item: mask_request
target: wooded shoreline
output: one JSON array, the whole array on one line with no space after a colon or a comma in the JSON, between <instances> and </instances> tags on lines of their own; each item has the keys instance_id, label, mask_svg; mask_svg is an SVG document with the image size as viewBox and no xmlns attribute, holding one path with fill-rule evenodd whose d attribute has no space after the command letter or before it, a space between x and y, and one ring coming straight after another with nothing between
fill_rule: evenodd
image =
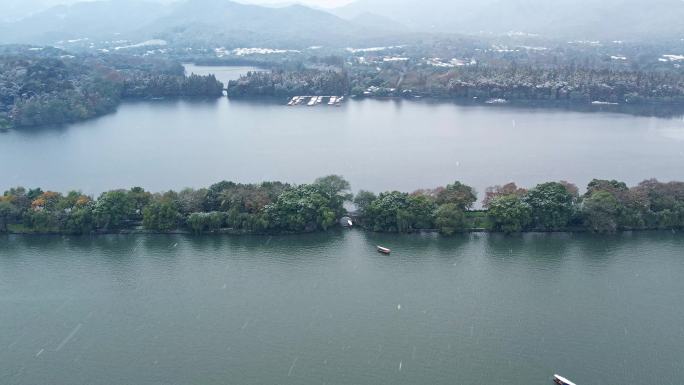
<instances>
[{"instance_id":1,"label":"wooded shoreline","mask_svg":"<svg viewBox=\"0 0 684 385\"><path fill-rule=\"evenodd\" d=\"M334 56L308 59L298 65L276 60L259 62L271 70L249 72L224 85L213 76L186 75L184 68L174 56L150 58L124 54L95 55L73 54L53 47L0 46L0 130L17 129L74 123L113 113L121 103L127 100L175 98L194 99L223 97L224 92L231 98L293 97L299 95L337 95L379 98L425 99L476 105L493 104L530 105L543 108L568 108L590 110L602 110L648 116L671 116L684 114L684 74L675 68L631 68L597 65L554 64L550 66L506 64L497 62L450 68L427 66L418 57L402 63L385 62L376 57L372 63L358 62L359 57Z\"/></svg>"},{"instance_id":2,"label":"wooded shoreline","mask_svg":"<svg viewBox=\"0 0 684 385\"><path fill-rule=\"evenodd\" d=\"M631 188L624 183L613 180L592 180L583 195L576 186L565 181L542 183L528 190L511 183L486 189L482 203L484 210L473 210L478 198L473 188L459 182L436 188L419 190L410 193L394 191L377 194L361 190L354 197L348 182L340 176L331 175L307 184L295 185L279 182L266 182L258 184L242 184L224 181L202 189L187 189L153 194L139 187L105 192L96 198L74 191L64 194L40 189L12 188L0 196L0 233L21 234L117 234L140 233L187 234L295 234L321 232L346 224L349 216L355 226L369 231L395 233L438 232L444 235L472 232L516 233L523 232L575 232L614 233L623 231L684 229L684 182L661 182L649 179Z\"/></svg>"}]
</instances>

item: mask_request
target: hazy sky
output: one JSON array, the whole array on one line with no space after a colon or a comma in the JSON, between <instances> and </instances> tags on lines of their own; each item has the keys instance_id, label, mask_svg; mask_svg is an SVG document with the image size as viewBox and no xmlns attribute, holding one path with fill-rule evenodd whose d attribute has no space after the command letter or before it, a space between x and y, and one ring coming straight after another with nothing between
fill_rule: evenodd
<instances>
[{"instance_id":1,"label":"hazy sky","mask_svg":"<svg viewBox=\"0 0 684 385\"><path fill-rule=\"evenodd\" d=\"M257 4L277 4L298 2L304 4L312 6L323 7L334 7L338 6L345 5L352 2L354 0L300 0L296 1L278 0L238 0L239 2Z\"/></svg>"}]
</instances>

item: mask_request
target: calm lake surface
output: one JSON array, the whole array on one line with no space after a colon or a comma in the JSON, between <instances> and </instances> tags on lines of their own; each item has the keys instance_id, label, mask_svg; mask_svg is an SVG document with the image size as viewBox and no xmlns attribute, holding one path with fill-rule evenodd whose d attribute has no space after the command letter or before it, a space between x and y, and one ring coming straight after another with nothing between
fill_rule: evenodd
<instances>
[{"instance_id":1,"label":"calm lake surface","mask_svg":"<svg viewBox=\"0 0 684 385\"><path fill-rule=\"evenodd\" d=\"M671 232L627 234L611 237L564 234L508 237L478 234L453 238L414 235L404 236L342 232L284 237L162 236L42 237L0 236L0 381L3 385L220 384L466 384L548 385L555 371L581 384L605 385L624 384L681 385L684 374L684 234ZM380 243L396 250L391 256L379 255L373 248Z\"/></svg>"},{"instance_id":2,"label":"calm lake surface","mask_svg":"<svg viewBox=\"0 0 684 385\"><path fill-rule=\"evenodd\" d=\"M95 120L66 126L0 133L0 189L21 185L61 191L79 189L94 195L108 189L139 186L155 191L188 187L203 187L224 179L242 182L273 180L302 183L333 173L344 175L356 190L382 191L396 189L407 191L438 186L460 180L475 187L481 194L487 186L514 181L525 187L549 180L569 180L583 187L593 178L616 178L634 184L652 176L663 180L684 179L684 120L640 117L610 113L583 113L552 109L521 108L501 106L460 106L455 104L388 100L349 101L341 107L287 107L283 101L230 100L224 98L212 101L166 101L125 103L114 113ZM215 73L224 82L254 68L214 68L187 66L188 73Z\"/></svg>"},{"instance_id":3,"label":"calm lake surface","mask_svg":"<svg viewBox=\"0 0 684 385\"><path fill-rule=\"evenodd\" d=\"M341 231L332 233L284 237L172 236L31 237L0 236L0 384L16 385L357 384L482 384L545 385L556 372L582 384L682 384L684 369L684 234L665 232L629 234L608 237L574 234L504 236L477 234L452 238L414 235L404 236ZM340 107L286 107L283 101L239 101L224 99L212 101L167 101L126 103L114 114L74 125L0 133L0 190L21 184L62 191L77 189L94 194L109 189L139 185L154 191L205 186L223 179L245 182L272 180L307 182L330 173L344 174L356 190L412 190L461 180L483 191L487 186L514 181L527 187L543 181L565 179L583 186L593 177L616 178L633 184L649 177L684 180L684 120L531 108L457 106L453 104L388 100L351 101ZM252 68L187 68L198 75L213 72L224 82ZM375 253L377 243L396 250L389 258Z\"/></svg>"}]
</instances>

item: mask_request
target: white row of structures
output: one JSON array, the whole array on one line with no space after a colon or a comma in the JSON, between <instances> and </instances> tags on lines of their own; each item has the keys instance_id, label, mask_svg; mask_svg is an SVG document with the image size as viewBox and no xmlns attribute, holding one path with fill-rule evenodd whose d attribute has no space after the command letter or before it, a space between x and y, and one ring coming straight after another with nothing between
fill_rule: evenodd
<instances>
[{"instance_id":1,"label":"white row of structures","mask_svg":"<svg viewBox=\"0 0 684 385\"><path fill-rule=\"evenodd\" d=\"M325 99L327 99L327 104L329 105L340 106L343 101L345 100L345 96L295 96L288 102L288 106L296 106L300 105L315 106L324 103Z\"/></svg>"}]
</instances>

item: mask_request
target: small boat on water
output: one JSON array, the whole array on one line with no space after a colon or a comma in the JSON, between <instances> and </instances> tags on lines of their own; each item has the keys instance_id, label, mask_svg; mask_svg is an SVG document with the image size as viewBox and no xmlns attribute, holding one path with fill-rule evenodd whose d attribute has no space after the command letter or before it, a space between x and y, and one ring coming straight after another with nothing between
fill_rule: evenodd
<instances>
[{"instance_id":1,"label":"small boat on water","mask_svg":"<svg viewBox=\"0 0 684 385\"><path fill-rule=\"evenodd\" d=\"M495 99L490 99L485 102L485 104L499 105L502 104L508 104L508 100L500 98L493 98Z\"/></svg>"},{"instance_id":2,"label":"small boat on water","mask_svg":"<svg viewBox=\"0 0 684 385\"><path fill-rule=\"evenodd\" d=\"M377 246L377 251L380 253L388 255L391 253L391 249L380 246Z\"/></svg>"},{"instance_id":3,"label":"small boat on water","mask_svg":"<svg viewBox=\"0 0 684 385\"><path fill-rule=\"evenodd\" d=\"M556 384L561 385L577 385L565 378L556 374L553 376L553 380Z\"/></svg>"}]
</instances>

